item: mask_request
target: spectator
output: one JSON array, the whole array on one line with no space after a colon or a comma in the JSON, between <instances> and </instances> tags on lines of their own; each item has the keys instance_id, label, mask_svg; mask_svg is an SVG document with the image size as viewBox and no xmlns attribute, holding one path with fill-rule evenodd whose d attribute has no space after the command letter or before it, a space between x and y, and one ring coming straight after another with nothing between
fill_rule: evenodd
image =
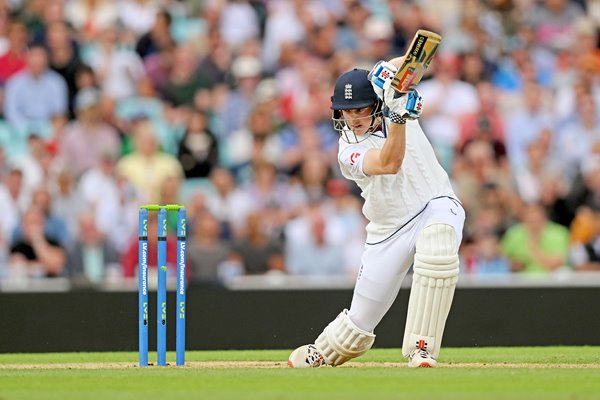
<instances>
[{"instance_id":1,"label":"spectator","mask_svg":"<svg viewBox=\"0 0 600 400\"><path fill-rule=\"evenodd\" d=\"M0 218L0 234L6 243L12 242L12 235L18 224L21 213L25 210L29 203L29 197L24 195L23 186L23 175L20 169L12 168L0 183L0 207L3 211Z\"/></svg>"},{"instance_id":2,"label":"spectator","mask_svg":"<svg viewBox=\"0 0 600 400\"><path fill-rule=\"evenodd\" d=\"M0 55L0 86L4 86L10 77L24 69L27 64L27 29L24 23L18 20L15 20L9 23L7 38L8 38L8 48L6 52Z\"/></svg>"},{"instance_id":3,"label":"spectator","mask_svg":"<svg viewBox=\"0 0 600 400\"><path fill-rule=\"evenodd\" d=\"M51 177L51 168L53 160L50 149L42 138L36 133L32 133L27 139L27 152L13 159L11 163L15 167L21 170L23 177L23 190L25 195L30 195L33 190L46 183Z\"/></svg>"},{"instance_id":4,"label":"spectator","mask_svg":"<svg viewBox=\"0 0 600 400\"><path fill-rule=\"evenodd\" d=\"M119 255L116 251L106 239L104 235L96 226L93 214L89 213L83 213L78 216L79 223L77 239L69 252L66 270L68 277L72 279L74 283L79 285L100 284L105 282L112 270L116 270L118 275L120 275Z\"/></svg>"},{"instance_id":5,"label":"spectator","mask_svg":"<svg viewBox=\"0 0 600 400\"><path fill-rule=\"evenodd\" d=\"M595 209L587 206L580 206L575 217L570 226L571 237L571 241L573 245L589 243L594 238L596 229L595 224Z\"/></svg>"},{"instance_id":6,"label":"spectator","mask_svg":"<svg viewBox=\"0 0 600 400\"><path fill-rule=\"evenodd\" d=\"M197 90L209 88L211 84L198 69L199 62L199 58L194 48L189 45L181 45L174 50L171 70L165 83L159 90L164 100L177 107L182 106L193 106Z\"/></svg>"},{"instance_id":7,"label":"spectator","mask_svg":"<svg viewBox=\"0 0 600 400\"><path fill-rule=\"evenodd\" d=\"M492 71L494 67L491 63L487 62L484 59L481 54L474 52L470 52L462 55L461 63L462 67L460 80L468 83L474 86L481 82L489 82L490 80Z\"/></svg>"},{"instance_id":8,"label":"spectator","mask_svg":"<svg viewBox=\"0 0 600 400\"><path fill-rule=\"evenodd\" d=\"M301 199L300 202L304 204L317 201L320 202L325 201L328 196L326 189L327 182L331 175L330 169L324 157L318 153L314 153L306 155L300 167L297 171L299 188L300 193L297 196Z\"/></svg>"},{"instance_id":9,"label":"spectator","mask_svg":"<svg viewBox=\"0 0 600 400\"><path fill-rule=\"evenodd\" d=\"M11 166L7 158L7 152L5 148L0 144L0 182L2 182L11 170Z\"/></svg>"},{"instance_id":10,"label":"spectator","mask_svg":"<svg viewBox=\"0 0 600 400\"><path fill-rule=\"evenodd\" d=\"M366 237L366 232L365 227L366 221L361 211L362 202L351 193L348 182L341 179L329 179L326 184L326 190L327 196L323 198L322 210L324 215L327 216L328 224L332 231L331 239L336 246L342 249L344 260L344 270L346 275L356 277L359 271L361 263L361 256Z\"/></svg>"},{"instance_id":11,"label":"spectator","mask_svg":"<svg viewBox=\"0 0 600 400\"><path fill-rule=\"evenodd\" d=\"M319 119L315 105L313 104L295 110L293 119L291 124L281 130L279 137L282 154L280 162L281 166L284 171L290 172L299 167L305 155L315 153L320 154L332 161L336 162L337 156L333 156L333 153L337 147L338 135L332 128L330 121L325 122Z\"/></svg>"},{"instance_id":12,"label":"spectator","mask_svg":"<svg viewBox=\"0 0 600 400\"><path fill-rule=\"evenodd\" d=\"M166 10L162 10L157 13L151 28L150 31L145 31L136 43L136 51L139 56L144 59L148 56L159 52L164 49L173 49L176 45L170 31L171 25L171 14Z\"/></svg>"},{"instance_id":13,"label":"spectator","mask_svg":"<svg viewBox=\"0 0 600 400\"><path fill-rule=\"evenodd\" d=\"M299 125L300 121L292 120L305 114L308 120L304 125L318 124L324 118L329 128L331 127L330 114L330 89L325 83L330 77L327 64L304 49L298 48L290 61L290 66L278 72L275 78L281 91L282 101L282 113L285 120ZM315 70L324 72L321 74L314 74ZM352 68L356 67L353 63Z\"/></svg>"},{"instance_id":14,"label":"spectator","mask_svg":"<svg viewBox=\"0 0 600 400\"><path fill-rule=\"evenodd\" d=\"M279 82L277 82L275 78L265 78L259 82L256 88L256 104L254 109L260 109L269 114L273 123L276 128L282 125L284 121L281 91ZM329 112L325 111L327 115L326 119L329 120Z\"/></svg>"},{"instance_id":15,"label":"spectator","mask_svg":"<svg viewBox=\"0 0 600 400\"><path fill-rule=\"evenodd\" d=\"M288 0L284 1L272 2L268 4L268 8L269 16L266 21L263 43L263 58L266 71L274 70L277 68L281 50L284 44L289 43L298 43L304 40L306 36L306 29L300 16L305 15L306 17L306 13L302 8L304 3L313 3L313 1L303 2L295 2Z\"/></svg>"},{"instance_id":16,"label":"spectator","mask_svg":"<svg viewBox=\"0 0 600 400\"><path fill-rule=\"evenodd\" d=\"M436 14L446 17L453 7L451 2L447 4L438 3L393 1L389 1L389 15L392 20L394 28L392 41L394 45L392 54L403 54L413 38L415 32L419 29L427 29L438 33L442 29L439 25L440 21ZM473 9L474 5L469 5L468 8ZM361 27L366 27L366 25L361 25ZM370 11L374 14L378 13ZM445 40L447 35L444 35Z\"/></svg>"},{"instance_id":17,"label":"spectator","mask_svg":"<svg viewBox=\"0 0 600 400\"><path fill-rule=\"evenodd\" d=\"M44 47L36 45L29 49L27 56L27 66L24 70L10 78L7 83L6 88L4 111L6 118L11 125L22 133L26 133L38 128L46 128L50 123L51 118L57 115L64 115L67 110L68 95L67 86L63 78L55 72L48 69L48 54Z\"/></svg>"},{"instance_id":18,"label":"spectator","mask_svg":"<svg viewBox=\"0 0 600 400\"><path fill-rule=\"evenodd\" d=\"M0 282L9 274L8 267L9 250L10 250L8 242L0 231Z\"/></svg>"},{"instance_id":19,"label":"spectator","mask_svg":"<svg viewBox=\"0 0 600 400\"><path fill-rule=\"evenodd\" d=\"M424 107L421 119L424 131L428 133L430 139L438 154L438 158L445 169L449 170L453 160L453 150L459 141L460 131L460 119L462 115L474 112L479 108L479 102L476 89L472 85L458 80L460 72L460 60L454 55L439 54L431 66L435 68L435 73L432 79L422 82L419 86L419 90L427 101L427 107Z\"/></svg>"},{"instance_id":20,"label":"spectator","mask_svg":"<svg viewBox=\"0 0 600 400\"><path fill-rule=\"evenodd\" d=\"M458 144L459 149L463 149L467 143L477 140L486 140L492 145L496 159L504 161L506 158L504 123L502 118L497 109L497 94L495 88L488 82L479 82L476 86L479 99L479 109L472 113L464 114L460 120L460 136Z\"/></svg>"},{"instance_id":21,"label":"spectator","mask_svg":"<svg viewBox=\"0 0 600 400\"><path fill-rule=\"evenodd\" d=\"M136 188L140 193L141 197L150 202L158 202L160 195L160 188L164 180L170 177L182 178L183 174L183 170L177 159L160 151L151 123L147 121L142 121L135 125L133 134L134 142L134 151L120 159L117 165L117 170L119 174L129 180Z\"/></svg>"},{"instance_id":22,"label":"spectator","mask_svg":"<svg viewBox=\"0 0 600 400\"><path fill-rule=\"evenodd\" d=\"M76 181L71 171L66 168L58 171L56 179L52 184L50 191L52 199L52 213L59 219L65 222L68 237L77 238L78 234L78 216L84 210L83 201L75 186Z\"/></svg>"},{"instance_id":23,"label":"spectator","mask_svg":"<svg viewBox=\"0 0 600 400\"><path fill-rule=\"evenodd\" d=\"M266 234L262 218L259 213L253 213L248 215L246 222L244 237L234 243L231 250L232 254L230 258L235 261L241 263L246 274L254 274L279 273L284 272L284 265L283 250L280 242L273 237Z\"/></svg>"},{"instance_id":24,"label":"spectator","mask_svg":"<svg viewBox=\"0 0 600 400\"><path fill-rule=\"evenodd\" d=\"M219 144L215 136L208 126L207 117L205 113L199 110L193 110L190 115L187 124L187 128L179 147L178 158L183 168L186 178L207 178L212 170L218 163L219 151Z\"/></svg>"},{"instance_id":25,"label":"spectator","mask_svg":"<svg viewBox=\"0 0 600 400\"><path fill-rule=\"evenodd\" d=\"M116 105L115 118L113 121L121 132L130 132L134 125L138 122L145 120L149 120L152 124L160 144L161 150L176 156L181 138L185 130L185 122L188 117L188 111L184 109L178 110L166 104L158 97L155 89L153 88L152 83L147 77L139 81L138 86L138 92L136 96L118 101ZM131 149L130 136L125 136L123 144L123 152L128 153Z\"/></svg>"},{"instance_id":26,"label":"spectator","mask_svg":"<svg viewBox=\"0 0 600 400\"><path fill-rule=\"evenodd\" d=\"M108 153L119 154L121 144L118 134L114 128L103 121L100 112L100 92L95 89L83 89L77 94L75 105L77 116L75 120L68 125L60 144L60 157L64 163L70 167L75 176L79 177L85 171L98 165L102 154Z\"/></svg>"},{"instance_id":27,"label":"spectator","mask_svg":"<svg viewBox=\"0 0 600 400\"><path fill-rule=\"evenodd\" d=\"M46 43L47 27L55 23L65 21L65 12L64 14L65 5L63 0L45 0L47 1L34 2L36 1L23 2L25 7L21 14L23 19L28 26L30 43L42 44Z\"/></svg>"},{"instance_id":28,"label":"spectator","mask_svg":"<svg viewBox=\"0 0 600 400\"><path fill-rule=\"evenodd\" d=\"M229 92L227 97L221 107L217 110L218 116L222 124L216 135L221 139L226 139L233 133L243 127L249 116L254 99L254 92L259 82L262 69L261 63L257 58L250 56L240 56L234 60L231 66L231 73L235 81L236 88Z\"/></svg>"},{"instance_id":29,"label":"spectator","mask_svg":"<svg viewBox=\"0 0 600 400\"><path fill-rule=\"evenodd\" d=\"M137 36L147 33L151 29L155 22L157 15L157 11L156 2L153 0L122 0L118 5L119 19L130 32Z\"/></svg>"},{"instance_id":30,"label":"spectator","mask_svg":"<svg viewBox=\"0 0 600 400\"><path fill-rule=\"evenodd\" d=\"M363 58L363 62L367 65L373 65L380 60L387 60L391 58L392 46L391 40L395 33L392 22L387 17L372 15L366 19L363 29L363 33L366 40L359 49L364 51Z\"/></svg>"},{"instance_id":31,"label":"spectator","mask_svg":"<svg viewBox=\"0 0 600 400\"><path fill-rule=\"evenodd\" d=\"M220 85L225 84L228 71L231 64L231 53L227 45L216 29L211 29L207 35L208 47L207 54L200 60L199 68L208 81Z\"/></svg>"},{"instance_id":32,"label":"spectator","mask_svg":"<svg viewBox=\"0 0 600 400\"><path fill-rule=\"evenodd\" d=\"M191 275L194 282L213 284L217 284L222 277L220 270L229 256L229 247L227 243L220 238L220 225L218 220L208 212L204 212L196 217L193 234L189 241L187 249L188 253L188 262L191 269Z\"/></svg>"},{"instance_id":33,"label":"spectator","mask_svg":"<svg viewBox=\"0 0 600 400\"><path fill-rule=\"evenodd\" d=\"M31 207L34 207L44 214L44 232L47 236L55 239L62 247L67 248L71 243L72 238L69 234L65 220L56 215L53 208L52 198L48 189L42 186L37 188L32 192L31 201ZM20 227L18 227L13 233L13 243L23 239L21 238L26 234Z\"/></svg>"},{"instance_id":34,"label":"spectator","mask_svg":"<svg viewBox=\"0 0 600 400\"><path fill-rule=\"evenodd\" d=\"M598 38L598 30L595 22L589 27L589 21L584 23L584 30L583 35L575 37L573 45L565 56L569 62L563 67L562 78L558 77L555 78L556 93L553 99L554 104L553 111L556 118L562 121L574 115L577 111L578 101L579 97L585 94L589 94L593 96L595 105L600 104L600 80L599 76L600 66L600 54L597 46Z\"/></svg>"},{"instance_id":35,"label":"spectator","mask_svg":"<svg viewBox=\"0 0 600 400\"><path fill-rule=\"evenodd\" d=\"M508 156L511 166L515 171L519 171L525 166L527 149L529 143L539 138L540 134L543 130L552 128L555 121L549 110L547 102L547 94L544 88L537 84L533 83L528 83L522 93L523 105L514 110L510 110L504 117L506 124L506 144Z\"/></svg>"},{"instance_id":36,"label":"spectator","mask_svg":"<svg viewBox=\"0 0 600 400\"><path fill-rule=\"evenodd\" d=\"M360 35L363 29L366 20L369 16L369 12L360 1L356 0L348 2L347 6L343 10L345 14L338 18L339 29L336 41L336 48L343 50L349 50L353 52L357 50L360 43ZM403 42L399 45L403 50L405 47L405 43ZM335 75L342 73L347 69L340 71L336 71ZM400 15L400 13L394 13L391 15Z\"/></svg>"},{"instance_id":37,"label":"spectator","mask_svg":"<svg viewBox=\"0 0 600 400\"><path fill-rule=\"evenodd\" d=\"M230 137L223 141L225 145L222 153L222 164L230 167L238 173L249 166L253 160L260 159L266 159L277 165L281 155L280 137L275 134L275 127L271 112L263 107L255 107L250 113L246 126L233 133Z\"/></svg>"},{"instance_id":38,"label":"spectator","mask_svg":"<svg viewBox=\"0 0 600 400\"><path fill-rule=\"evenodd\" d=\"M483 205L480 209L475 220L473 221L465 232L465 250L467 261L474 247L470 246L480 237L483 237L491 235L496 237L499 241L501 237L510 226L515 224L510 217L507 217L505 212L499 204L495 204L488 202L488 204Z\"/></svg>"},{"instance_id":39,"label":"spectator","mask_svg":"<svg viewBox=\"0 0 600 400\"><path fill-rule=\"evenodd\" d=\"M311 31L309 35L309 42L308 47L310 51L318 57L324 59L330 59L337 50L335 46L335 41L337 33L337 26L334 20L332 19L322 26L317 26L315 30Z\"/></svg>"},{"instance_id":40,"label":"spectator","mask_svg":"<svg viewBox=\"0 0 600 400\"><path fill-rule=\"evenodd\" d=\"M560 189L566 187L564 176L564 165L559 166L549 157L548 150L544 145L543 140L539 139L529 143L527 147L527 155L526 162L515 177L516 185L520 197L526 202L541 202L545 186L551 184L552 181L557 184Z\"/></svg>"},{"instance_id":41,"label":"spectator","mask_svg":"<svg viewBox=\"0 0 600 400\"><path fill-rule=\"evenodd\" d=\"M51 69L61 75L67 84L69 99L69 111L70 117L74 117L75 100L75 96L77 92L76 78L76 74L83 64L79 56L76 46L71 37L71 33L68 27L64 21L61 21L50 24L47 29L47 44L49 52L49 62Z\"/></svg>"},{"instance_id":42,"label":"spectator","mask_svg":"<svg viewBox=\"0 0 600 400\"><path fill-rule=\"evenodd\" d=\"M116 101L130 97L136 94L138 83L144 76L144 69L142 60L135 52L119 46L119 36L121 32L115 27L106 27L102 32L98 47L89 53L83 60L94 69L103 94L113 101Z\"/></svg>"},{"instance_id":43,"label":"spectator","mask_svg":"<svg viewBox=\"0 0 600 400\"><path fill-rule=\"evenodd\" d=\"M20 226L20 230L22 234L18 240L14 242L10 250L9 269L9 274L25 275L32 278L45 277L55 277L63 275L65 265L67 256L66 252L60 244L60 237L52 236L45 232L46 220L44 211L34 206L28 209L23 216Z\"/></svg>"},{"instance_id":44,"label":"spectator","mask_svg":"<svg viewBox=\"0 0 600 400\"><path fill-rule=\"evenodd\" d=\"M278 173L274 165L264 160L259 160L253 164L253 176L252 181L242 187L246 194L250 197L255 209L260 212L262 222L268 234L275 237L279 235L284 225L291 216L296 212L298 207L302 205L302 199L296 197L289 183L278 178Z\"/></svg>"},{"instance_id":45,"label":"spectator","mask_svg":"<svg viewBox=\"0 0 600 400\"><path fill-rule=\"evenodd\" d=\"M569 248L569 230L561 225L548 221L546 213L542 205L533 203L524 206L521 212L521 223L509 228L502 238L501 244L503 253L511 261L511 270L531 273L541 273L554 271L566 265Z\"/></svg>"},{"instance_id":46,"label":"spectator","mask_svg":"<svg viewBox=\"0 0 600 400\"><path fill-rule=\"evenodd\" d=\"M117 4L111 0L84 0L80 1L70 1L65 4L65 13L67 20L80 34L80 38L84 43L90 41L97 40L104 30L116 24L118 17L118 13Z\"/></svg>"},{"instance_id":47,"label":"spectator","mask_svg":"<svg viewBox=\"0 0 600 400\"><path fill-rule=\"evenodd\" d=\"M5 2L0 4L0 55L4 54L8 51L9 45L9 41L7 37L8 35L8 29L11 11L12 11L11 6Z\"/></svg>"},{"instance_id":48,"label":"spectator","mask_svg":"<svg viewBox=\"0 0 600 400\"><path fill-rule=\"evenodd\" d=\"M581 166L580 172L577 176L571 183L570 189L565 198L567 211L570 215L569 224L573 219L577 219L577 215L582 208L595 209L600 207L600 157L596 150L596 154L585 159Z\"/></svg>"},{"instance_id":49,"label":"spectator","mask_svg":"<svg viewBox=\"0 0 600 400\"><path fill-rule=\"evenodd\" d=\"M187 227L188 231L193 232L195 224L196 219L201 215L206 212L210 212L206 204L206 196L202 190L197 190L190 195L186 202L186 212L188 224Z\"/></svg>"},{"instance_id":50,"label":"spectator","mask_svg":"<svg viewBox=\"0 0 600 400\"><path fill-rule=\"evenodd\" d=\"M552 65L554 62L554 56L544 49L539 50L536 42L529 42L523 37L530 33L524 28L525 32L518 36L506 40L506 55L500 58L496 61L497 67L492 76L492 82L496 87L504 92L508 95L515 95L523 91L527 84L534 83L547 87L551 84L550 77Z\"/></svg>"},{"instance_id":51,"label":"spectator","mask_svg":"<svg viewBox=\"0 0 600 400\"><path fill-rule=\"evenodd\" d=\"M85 64L81 64L75 73L75 82L77 91L88 88L92 89L96 89L99 87L96 76L93 69L89 66Z\"/></svg>"},{"instance_id":52,"label":"spectator","mask_svg":"<svg viewBox=\"0 0 600 400\"><path fill-rule=\"evenodd\" d=\"M578 3L567 0L546 0L532 9L525 16L533 26L536 36L537 42L549 49L555 50L559 45L561 49L570 44L570 38L574 36L574 21L583 15L583 11Z\"/></svg>"},{"instance_id":53,"label":"spectator","mask_svg":"<svg viewBox=\"0 0 600 400\"><path fill-rule=\"evenodd\" d=\"M116 170L117 154L103 153L98 166L90 169L81 176L77 189L86 209L93 211L96 225L121 255L125 251L131 236L135 231L138 221L138 205L145 201L141 199L131 183L124 179L117 176Z\"/></svg>"},{"instance_id":54,"label":"spectator","mask_svg":"<svg viewBox=\"0 0 600 400\"><path fill-rule=\"evenodd\" d=\"M491 187L497 188L502 192L513 193L512 186L511 177L508 170L500 168L499 164L495 157L493 146L489 142L482 140L477 140L470 143L465 147L463 157L457 159L454 168L454 183L459 196L468 213L475 215L482 204L482 194L486 188Z\"/></svg>"},{"instance_id":55,"label":"spectator","mask_svg":"<svg viewBox=\"0 0 600 400\"><path fill-rule=\"evenodd\" d=\"M175 46L171 47L164 47L151 54L146 55L144 59L143 59L145 74L152 84L153 89L162 95L163 91L167 86L168 80L174 65ZM163 101L162 97L160 100Z\"/></svg>"},{"instance_id":56,"label":"spectator","mask_svg":"<svg viewBox=\"0 0 600 400\"><path fill-rule=\"evenodd\" d=\"M255 206L250 197L246 192L237 186L231 171L218 167L213 169L210 175L211 186L213 190L209 191L206 196L206 206L221 224L221 232L224 238L241 238L248 214L252 211Z\"/></svg>"},{"instance_id":57,"label":"spectator","mask_svg":"<svg viewBox=\"0 0 600 400\"><path fill-rule=\"evenodd\" d=\"M234 49L237 48L249 39L258 38L260 28L257 14L248 0L233 0L225 3L221 11L219 25L221 35L227 44Z\"/></svg>"},{"instance_id":58,"label":"spectator","mask_svg":"<svg viewBox=\"0 0 600 400\"><path fill-rule=\"evenodd\" d=\"M582 207L579 211L578 216L572 227L572 232L573 242L570 249L570 260L575 270L580 271L596 271L600 270L600 210L587 207ZM586 230L585 234L582 234L581 230ZM582 229L584 224L586 228Z\"/></svg>"},{"instance_id":59,"label":"spectator","mask_svg":"<svg viewBox=\"0 0 600 400\"><path fill-rule=\"evenodd\" d=\"M600 129L598 125L600 121L594 100L590 94L586 94L578 97L577 102L577 112L574 118L562 126L554 143L555 147L553 149L554 157L561 160L562 167L568 177L573 179L579 170L582 162L591 156L591 151L595 143L600 143Z\"/></svg>"},{"instance_id":60,"label":"spectator","mask_svg":"<svg viewBox=\"0 0 600 400\"><path fill-rule=\"evenodd\" d=\"M286 272L293 275L316 276L344 276L346 273L342 247L338 247L332 242L330 229L331 225L320 208L320 204L316 203L310 206L307 211L286 225L285 235L286 239L285 252L285 258Z\"/></svg>"},{"instance_id":61,"label":"spectator","mask_svg":"<svg viewBox=\"0 0 600 400\"><path fill-rule=\"evenodd\" d=\"M465 266L468 273L478 275L501 274L506 274L511 272L511 266L508 260L502 253L499 239L496 235L490 234L476 237L472 246L474 251L469 255L466 261Z\"/></svg>"}]
</instances>

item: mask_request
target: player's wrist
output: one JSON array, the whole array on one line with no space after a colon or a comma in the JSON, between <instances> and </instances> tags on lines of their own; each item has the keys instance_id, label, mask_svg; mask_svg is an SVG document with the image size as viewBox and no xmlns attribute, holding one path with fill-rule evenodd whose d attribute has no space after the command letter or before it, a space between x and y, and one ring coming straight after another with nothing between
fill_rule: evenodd
<instances>
[{"instance_id":1,"label":"player's wrist","mask_svg":"<svg viewBox=\"0 0 600 400\"><path fill-rule=\"evenodd\" d=\"M407 120L400 115L391 111L389 111L387 116L390 122L396 124L401 125L405 125Z\"/></svg>"}]
</instances>

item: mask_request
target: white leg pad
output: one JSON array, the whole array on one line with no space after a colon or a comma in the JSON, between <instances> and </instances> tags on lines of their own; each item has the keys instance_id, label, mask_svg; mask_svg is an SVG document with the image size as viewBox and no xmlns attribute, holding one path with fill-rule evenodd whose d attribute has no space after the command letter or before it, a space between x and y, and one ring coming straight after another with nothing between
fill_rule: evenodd
<instances>
[{"instance_id":1,"label":"white leg pad","mask_svg":"<svg viewBox=\"0 0 600 400\"><path fill-rule=\"evenodd\" d=\"M455 230L451 225L443 224L434 224L427 227L420 233L416 243L416 250L413 268L414 272L409 302L403 345L403 355L407 358L415 348L419 347L419 343L426 343L427 350L436 358L439 354L442 337L447 317L449 313L459 272L458 244Z\"/></svg>"},{"instance_id":2,"label":"white leg pad","mask_svg":"<svg viewBox=\"0 0 600 400\"><path fill-rule=\"evenodd\" d=\"M316 346L325 358L328 365L337 366L342 364L367 352L373 345L375 338L374 334L360 329L351 321L347 314L347 310L343 310L324 330L315 341Z\"/></svg>"}]
</instances>

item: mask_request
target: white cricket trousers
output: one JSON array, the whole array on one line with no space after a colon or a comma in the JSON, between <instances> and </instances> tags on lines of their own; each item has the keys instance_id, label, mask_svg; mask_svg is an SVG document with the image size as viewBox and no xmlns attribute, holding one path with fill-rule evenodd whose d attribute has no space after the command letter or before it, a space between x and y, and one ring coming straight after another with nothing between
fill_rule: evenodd
<instances>
[{"instance_id":1,"label":"white cricket trousers","mask_svg":"<svg viewBox=\"0 0 600 400\"><path fill-rule=\"evenodd\" d=\"M366 244L361 260L362 264L357 278L352 301L348 314L352 322L365 331L372 332L390 308L397 296L402 282L414 259L416 241L419 234L425 227L437 223L450 225L455 228L457 240L457 248L461 241L465 215L464 209L457 200L446 197L442 197L431 200L420 214L390 237L376 244Z\"/></svg>"}]
</instances>

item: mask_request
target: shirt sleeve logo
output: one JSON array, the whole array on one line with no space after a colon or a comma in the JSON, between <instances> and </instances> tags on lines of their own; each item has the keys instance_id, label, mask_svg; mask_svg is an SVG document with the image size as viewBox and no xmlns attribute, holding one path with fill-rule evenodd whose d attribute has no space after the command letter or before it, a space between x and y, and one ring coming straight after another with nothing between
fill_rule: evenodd
<instances>
[{"instance_id":1,"label":"shirt sleeve logo","mask_svg":"<svg viewBox=\"0 0 600 400\"><path fill-rule=\"evenodd\" d=\"M361 154L357 152L355 152L350 155L350 163L351 165L355 165L356 161L357 161Z\"/></svg>"}]
</instances>

